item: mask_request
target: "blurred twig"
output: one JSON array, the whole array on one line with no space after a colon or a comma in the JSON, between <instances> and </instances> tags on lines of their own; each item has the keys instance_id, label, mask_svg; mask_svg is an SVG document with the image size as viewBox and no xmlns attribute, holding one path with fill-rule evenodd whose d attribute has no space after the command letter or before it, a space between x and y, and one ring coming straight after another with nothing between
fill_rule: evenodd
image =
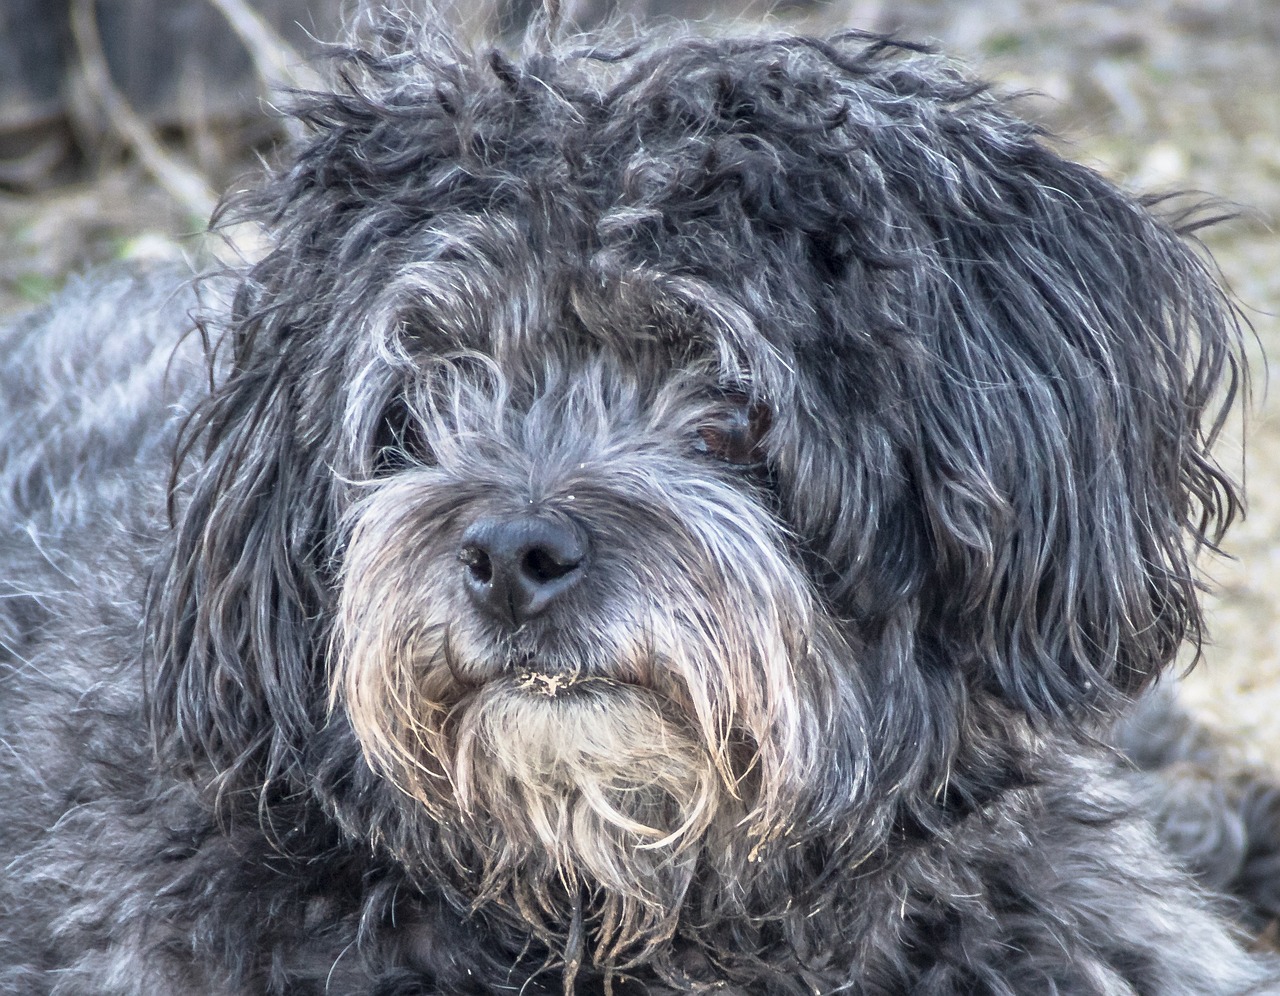
<instances>
[{"instance_id":1,"label":"blurred twig","mask_svg":"<svg viewBox=\"0 0 1280 996\"><path fill-rule=\"evenodd\" d=\"M136 114L114 85L99 37L94 0L71 0L71 25L80 65L91 95L98 102L110 125L162 187L192 215L204 219L209 217L217 201L217 195L197 170L163 148L145 121Z\"/></svg>"},{"instance_id":2,"label":"blurred twig","mask_svg":"<svg viewBox=\"0 0 1280 996\"><path fill-rule=\"evenodd\" d=\"M261 81L268 90L287 88L314 90L322 87L323 80L276 31L244 0L207 0L221 14L249 53Z\"/></svg>"}]
</instances>

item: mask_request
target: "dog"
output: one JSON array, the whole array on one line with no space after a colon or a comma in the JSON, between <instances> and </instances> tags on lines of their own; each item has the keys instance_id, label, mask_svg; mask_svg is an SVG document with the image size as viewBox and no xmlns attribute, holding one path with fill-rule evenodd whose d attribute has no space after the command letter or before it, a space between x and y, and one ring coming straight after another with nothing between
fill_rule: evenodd
<instances>
[{"instance_id":1,"label":"dog","mask_svg":"<svg viewBox=\"0 0 1280 996\"><path fill-rule=\"evenodd\" d=\"M1209 450L1242 382L1241 317L1193 242L1198 215L1134 197L1054 152L1010 104L923 47L868 35L576 42L535 35L522 56L463 48L440 29L391 16L340 59L334 90L296 98L311 137L220 216L258 224L267 243L259 259L192 284L169 268L94 276L4 334L0 444L1 992L20 994L1019 994L1226 994L1280 992L1280 975L1157 837L1104 733L1203 631L1194 555L1219 540L1240 502Z\"/></svg>"}]
</instances>

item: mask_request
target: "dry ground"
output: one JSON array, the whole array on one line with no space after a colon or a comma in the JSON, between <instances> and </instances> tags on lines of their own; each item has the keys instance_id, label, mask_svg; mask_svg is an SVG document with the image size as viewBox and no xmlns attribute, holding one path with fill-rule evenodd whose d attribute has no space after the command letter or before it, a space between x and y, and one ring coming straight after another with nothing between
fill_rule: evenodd
<instances>
[{"instance_id":1,"label":"dry ground","mask_svg":"<svg viewBox=\"0 0 1280 996\"><path fill-rule=\"evenodd\" d=\"M806 22L817 30L848 24L933 40L1005 89L1032 91L1023 106L1060 136L1065 150L1136 190L1197 189L1231 200L1241 216L1211 232L1207 240L1229 284L1248 310L1257 334L1250 348L1255 397L1243 430L1246 457L1241 457L1239 426L1222 448L1223 461L1238 468L1248 487L1249 515L1229 536L1224 557L1205 563L1216 588L1209 598L1212 644L1185 688L1188 698L1205 717L1240 736L1250 752L1280 764L1280 614L1275 593L1280 590L1280 386L1268 391L1268 356L1280 357L1280 30L1280 10L1273 0L1166 0L1063 3L1052 0L910 0L850 0L829 3ZM106 150L93 179L32 195L0 194L0 313L43 299L71 271L95 262L140 256L200 255L208 250L198 235L203 223L172 202L140 169ZM188 146L214 185L226 183L231 173L223 162Z\"/></svg>"}]
</instances>

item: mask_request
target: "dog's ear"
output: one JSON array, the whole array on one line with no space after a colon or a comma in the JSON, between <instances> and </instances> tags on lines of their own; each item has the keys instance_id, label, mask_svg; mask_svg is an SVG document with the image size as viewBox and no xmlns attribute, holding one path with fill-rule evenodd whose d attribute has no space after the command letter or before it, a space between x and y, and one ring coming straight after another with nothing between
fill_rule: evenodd
<instances>
[{"instance_id":1,"label":"dog's ear","mask_svg":"<svg viewBox=\"0 0 1280 996\"><path fill-rule=\"evenodd\" d=\"M921 380L916 460L908 472L918 480L935 576L924 611L939 655L970 662L987 681L1025 709L1057 711L1137 692L1170 663L1186 641L1198 651L1203 630L1194 558L1205 544L1215 544L1239 508L1236 492L1209 452L1242 377L1238 315L1203 263L1174 228L1088 170L1039 149L1016 173L997 172L1001 202L948 214L936 222L945 278L933 314L933 362Z\"/></svg>"},{"instance_id":2,"label":"dog's ear","mask_svg":"<svg viewBox=\"0 0 1280 996\"><path fill-rule=\"evenodd\" d=\"M884 422L901 442L901 496L888 559L898 564L897 591L912 591L916 659L961 674L1033 715L1078 715L1139 691L1189 643L1198 652L1203 626L1194 560L1203 546L1215 544L1239 508L1238 495L1209 452L1243 376L1239 314L1177 224L1152 214L1157 205L1133 200L1093 172L1028 141L1014 157L966 138L969 147L951 150L958 167L949 177L915 174L912 212L923 233L906 280L894 280L917 353L901 362L898 397L885 407ZM903 548L917 551L919 563L899 555Z\"/></svg>"},{"instance_id":3,"label":"dog's ear","mask_svg":"<svg viewBox=\"0 0 1280 996\"><path fill-rule=\"evenodd\" d=\"M308 379L327 379L323 370L305 370L306 358L288 349L265 350L252 343L215 395L188 422L175 488L174 527L152 583L149 605L149 707L152 726L161 746L194 763L210 760L218 774L218 791L260 786L296 770L298 751L323 715L323 694L316 683L324 590L325 539L332 527L331 473L320 451L318 430L309 434L299 420L319 417L314 400L323 390L338 392L337 384L308 384Z\"/></svg>"}]
</instances>

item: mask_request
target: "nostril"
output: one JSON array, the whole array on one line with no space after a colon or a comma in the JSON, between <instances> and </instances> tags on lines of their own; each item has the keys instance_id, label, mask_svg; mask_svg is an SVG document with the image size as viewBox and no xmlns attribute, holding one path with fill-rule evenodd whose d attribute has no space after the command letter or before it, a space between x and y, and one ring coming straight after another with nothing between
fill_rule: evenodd
<instances>
[{"instance_id":1,"label":"nostril","mask_svg":"<svg viewBox=\"0 0 1280 996\"><path fill-rule=\"evenodd\" d=\"M493 567L492 562L488 554L478 546L468 545L463 548L459 555L459 559L467 569L472 579L481 584L487 584L491 582L493 575Z\"/></svg>"},{"instance_id":2,"label":"nostril","mask_svg":"<svg viewBox=\"0 0 1280 996\"><path fill-rule=\"evenodd\" d=\"M545 548L535 547L524 554L521 565L526 576L539 583L544 584L560 579L575 570L581 562L581 558L572 555L560 556Z\"/></svg>"}]
</instances>

